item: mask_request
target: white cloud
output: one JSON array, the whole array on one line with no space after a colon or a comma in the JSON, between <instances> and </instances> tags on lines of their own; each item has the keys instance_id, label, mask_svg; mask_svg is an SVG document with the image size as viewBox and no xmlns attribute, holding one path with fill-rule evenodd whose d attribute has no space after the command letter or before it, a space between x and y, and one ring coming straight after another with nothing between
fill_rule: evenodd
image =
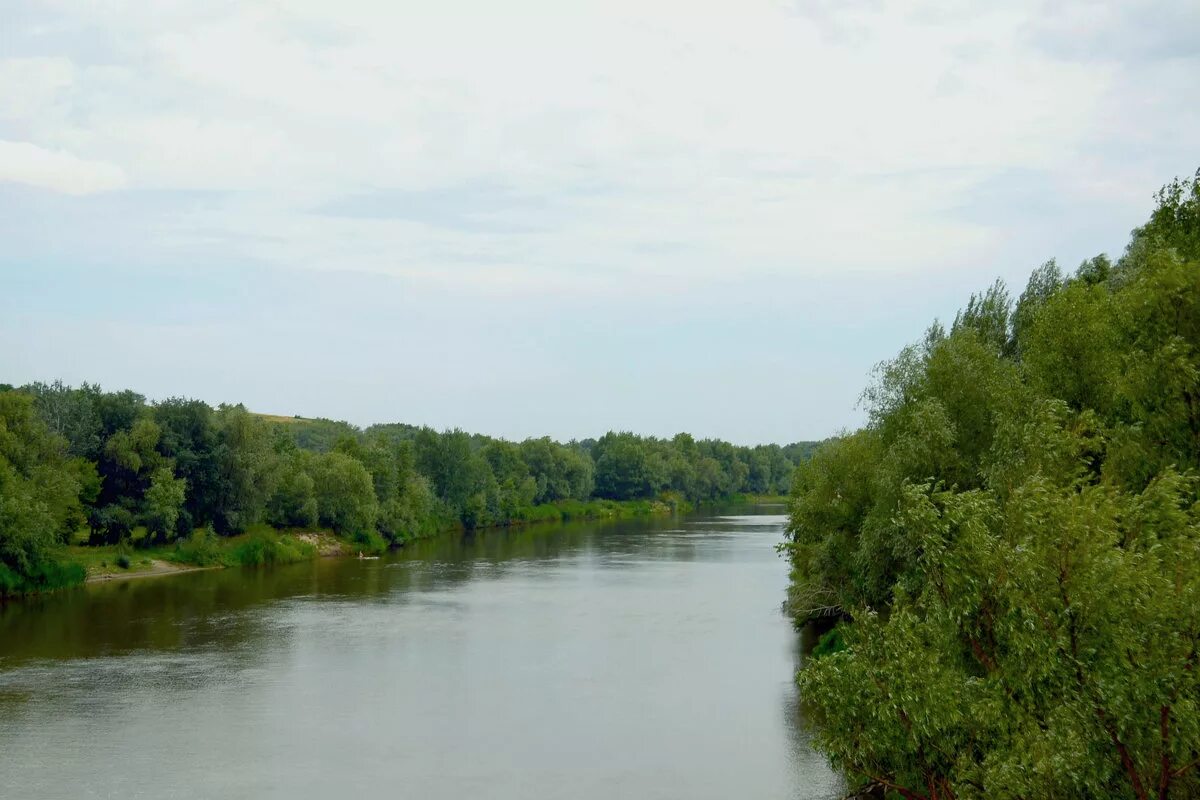
<instances>
[{"instance_id":1,"label":"white cloud","mask_svg":"<svg viewBox=\"0 0 1200 800\"><path fill-rule=\"evenodd\" d=\"M56 113L56 106L62 103L62 95L72 87L74 76L74 65L69 59L58 57L26 57L0 60L0 97L4 98L0 106L0 119L29 120L43 119Z\"/></svg>"},{"instance_id":2,"label":"white cloud","mask_svg":"<svg viewBox=\"0 0 1200 800\"><path fill-rule=\"evenodd\" d=\"M103 60L47 40L34 96L10 107L1 133L111 162L83 163L47 149L28 181L74 191L121 186L119 163L137 190L212 190L226 199L197 208L181 208L168 227L152 232L163 248L223 247L225 256L317 269L358 269L478 285L480 275L542 287L621 286L630 275L650 280L781 273L811 275L846 269L916 273L990 258L1007 233L956 214L990 181L1011 172L1037 172L1067 193L1091 191L1097 169L1108 172L1108 191L1145 193L1148 168L1094 154L1107 145L1102 126L1128 106L1144 112L1138 130L1157 140L1167 109L1136 104L1128 83L1132 65L1111 56L1085 61L1046 45L1069 35L1062 24L1042 24L1039 3L984 4L968 9L936 3L840 3L802 13L774 0L695 4L670 0L582 3L510 2L395 3L372 0L236 3L176 0L147 15L141 3L113 0L95 5L58 4L58 25L108 42ZM527 210L498 207L490 212L512 224L505 230L448 226L401 216L350 220L321 212L337 199L395 190L469 192L496 185L543 201ZM0 60L0 79L34 67ZM44 37L32 30L15 34L34 51ZM1180 89L1200 106L1195 86Z\"/></svg>"},{"instance_id":3,"label":"white cloud","mask_svg":"<svg viewBox=\"0 0 1200 800\"><path fill-rule=\"evenodd\" d=\"M123 171L115 165L99 161L84 160L66 152L49 150L27 142L16 142L0 140L0 182L9 181L75 195L81 195L118 189L125 185L126 181Z\"/></svg>"}]
</instances>

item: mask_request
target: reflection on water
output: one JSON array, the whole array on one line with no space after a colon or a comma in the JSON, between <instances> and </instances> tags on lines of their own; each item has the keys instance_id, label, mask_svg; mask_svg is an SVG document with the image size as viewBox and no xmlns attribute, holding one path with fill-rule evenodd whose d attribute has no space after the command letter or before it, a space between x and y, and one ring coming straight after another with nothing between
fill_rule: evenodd
<instances>
[{"instance_id":1,"label":"reflection on water","mask_svg":"<svg viewBox=\"0 0 1200 800\"><path fill-rule=\"evenodd\" d=\"M337 793L435 798L488 797L784 798L836 796L837 783L809 746L792 677L800 657L800 640L779 612L787 568L774 552L783 517L730 515L535 527L424 541L381 560L330 559L268 570L224 570L106 584L0 608L0 770L7 797L321 797Z\"/></svg>"}]
</instances>

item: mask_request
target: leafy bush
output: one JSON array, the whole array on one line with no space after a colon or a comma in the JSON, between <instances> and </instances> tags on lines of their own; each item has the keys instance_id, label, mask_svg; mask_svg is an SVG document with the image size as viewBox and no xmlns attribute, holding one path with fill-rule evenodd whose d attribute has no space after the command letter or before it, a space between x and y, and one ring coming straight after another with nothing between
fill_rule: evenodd
<instances>
[{"instance_id":1,"label":"leafy bush","mask_svg":"<svg viewBox=\"0 0 1200 800\"><path fill-rule=\"evenodd\" d=\"M202 528L196 530L188 539L177 542L171 560L181 563L199 566L214 566L225 562L224 552L216 535L210 528Z\"/></svg>"},{"instance_id":2,"label":"leafy bush","mask_svg":"<svg viewBox=\"0 0 1200 800\"><path fill-rule=\"evenodd\" d=\"M837 626L822 634L810 655L814 659L840 652L846 649L845 637L841 626Z\"/></svg>"},{"instance_id":3,"label":"leafy bush","mask_svg":"<svg viewBox=\"0 0 1200 800\"><path fill-rule=\"evenodd\" d=\"M386 551L388 547L388 542L378 533L372 530L368 530L356 534L351 537L352 546L361 552L374 554Z\"/></svg>"},{"instance_id":4,"label":"leafy bush","mask_svg":"<svg viewBox=\"0 0 1200 800\"><path fill-rule=\"evenodd\" d=\"M268 533L261 532L252 534L244 541L233 548L229 555L229 563L246 566L273 565L297 562L311 559L316 556L316 548L310 544L290 537L282 537Z\"/></svg>"},{"instance_id":5,"label":"leafy bush","mask_svg":"<svg viewBox=\"0 0 1200 800\"><path fill-rule=\"evenodd\" d=\"M86 571L83 566L74 562L61 562L46 560L35 564L23 575L0 562L0 599L76 586L82 584L86 579Z\"/></svg>"}]
</instances>

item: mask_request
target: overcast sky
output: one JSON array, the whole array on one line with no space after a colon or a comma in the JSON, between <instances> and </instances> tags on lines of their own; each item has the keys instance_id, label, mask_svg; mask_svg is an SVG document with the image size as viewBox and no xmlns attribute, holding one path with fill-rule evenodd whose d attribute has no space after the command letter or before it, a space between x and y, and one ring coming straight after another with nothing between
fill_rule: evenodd
<instances>
[{"instance_id":1,"label":"overcast sky","mask_svg":"<svg viewBox=\"0 0 1200 800\"><path fill-rule=\"evenodd\" d=\"M614 428L664 435L681 430L748 443L820 438L862 421L855 404L872 368L999 276L1019 292L1031 268L1052 256L1068 267L1099 252L1120 253L1129 230L1147 217L1156 187L1200 164L1200 3L943 3L608 0L597 2L330 0L4 0L0 29L0 383L55 379L236 403L264 412L453 426L509 437L586 437Z\"/></svg>"}]
</instances>

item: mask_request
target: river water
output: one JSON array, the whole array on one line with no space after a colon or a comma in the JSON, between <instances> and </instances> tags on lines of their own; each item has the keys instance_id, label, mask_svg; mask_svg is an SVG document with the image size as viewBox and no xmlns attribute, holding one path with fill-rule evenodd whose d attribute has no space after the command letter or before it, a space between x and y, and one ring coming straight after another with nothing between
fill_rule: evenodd
<instances>
[{"instance_id":1,"label":"river water","mask_svg":"<svg viewBox=\"0 0 1200 800\"><path fill-rule=\"evenodd\" d=\"M838 782L811 747L792 677L801 660L801 642L780 610L787 581L787 565L775 552L784 517L744 512L665 519L539 526L421 542L377 561L334 559L259 571L221 570L98 585L0 608L0 796L17 800L69 798L243 798L586 799L823 798L837 796Z\"/></svg>"}]
</instances>

